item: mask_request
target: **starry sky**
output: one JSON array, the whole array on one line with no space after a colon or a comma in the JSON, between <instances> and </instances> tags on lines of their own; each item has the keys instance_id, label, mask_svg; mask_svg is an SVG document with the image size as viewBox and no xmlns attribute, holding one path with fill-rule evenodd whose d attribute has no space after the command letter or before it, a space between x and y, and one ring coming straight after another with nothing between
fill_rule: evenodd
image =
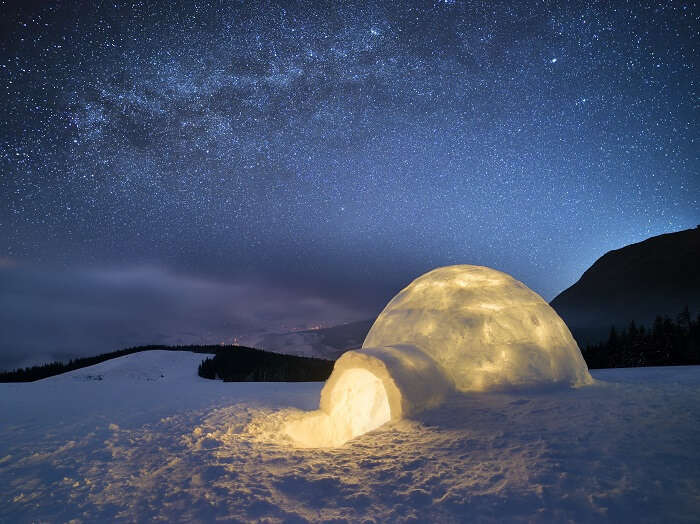
<instances>
[{"instance_id":1,"label":"starry sky","mask_svg":"<svg viewBox=\"0 0 700 524\"><path fill-rule=\"evenodd\" d=\"M0 24L0 320L7 328L0 337L0 366L64 355L92 354L138 343L228 342L245 334L334 324L373 317L398 290L427 269L455 263L488 265L512 274L549 300L576 280L604 252L661 233L694 227L700 222L697 71L700 12L696 2L458 1L429 2L59 1L0 1L3 14Z\"/></svg>"}]
</instances>

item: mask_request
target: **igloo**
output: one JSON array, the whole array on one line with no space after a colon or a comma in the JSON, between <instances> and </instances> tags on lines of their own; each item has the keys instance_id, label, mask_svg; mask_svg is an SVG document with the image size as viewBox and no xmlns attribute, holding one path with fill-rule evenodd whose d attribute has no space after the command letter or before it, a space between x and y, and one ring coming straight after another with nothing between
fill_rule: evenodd
<instances>
[{"instance_id":1,"label":"igloo","mask_svg":"<svg viewBox=\"0 0 700 524\"><path fill-rule=\"evenodd\" d=\"M375 321L360 349L346 352L336 362L332 373L322 390L319 410L287 425L286 432L297 443L304 446L335 446L387 423L437 405L451 392L477 392L527 387L580 386L593 382L581 353L568 328L558 315L540 296L512 277L500 271L480 266L458 265L435 269L416 279L392 299Z\"/></svg>"}]
</instances>

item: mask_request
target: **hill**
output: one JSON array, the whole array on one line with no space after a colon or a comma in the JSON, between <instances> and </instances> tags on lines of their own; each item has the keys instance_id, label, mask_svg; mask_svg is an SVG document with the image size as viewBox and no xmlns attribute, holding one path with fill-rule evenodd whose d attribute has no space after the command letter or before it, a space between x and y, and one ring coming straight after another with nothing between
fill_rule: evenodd
<instances>
[{"instance_id":1,"label":"hill","mask_svg":"<svg viewBox=\"0 0 700 524\"><path fill-rule=\"evenodd\" d=\"M334 360L347 350L360 348L375 319L370 319L324 328L284 333L269 333L245 342L253 346L276 352L295 355L315 357Z\"/></svg>"},{"instance_id":2,"label":"hill","mask_svg":"<svg viewBox=\"0 0 700 524\"><path fill-rule=\"evenodd\" d=\"M596 261L581 277L576 283L561 293L550 304L565 321L581 346L598 342L608 337L612 324L619 329L627 327L631 321L651 326L659 314L674 317L687 306L693 316L700 310L700 225L697 228L661 235L608 252Z\"/></svg>"}]
</instances>

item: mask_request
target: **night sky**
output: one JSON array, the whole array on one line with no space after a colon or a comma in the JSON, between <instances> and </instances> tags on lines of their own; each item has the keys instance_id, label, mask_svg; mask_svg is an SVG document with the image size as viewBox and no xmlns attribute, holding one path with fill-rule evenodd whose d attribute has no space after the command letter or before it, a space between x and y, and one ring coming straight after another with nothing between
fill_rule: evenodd
<instances>
[{"instance_id":1,"label":"night sky","mask_svg":"<svg viewBox=\"0 0 700 524\"><path fill-rule=\"evenodd\" d=\"M70 355L93 354L142 343L230 342L249 333L286 330L372 318L400 288L431 267L460 263L487 265L512 274L549 300L572 283L603 252L658 234L693 227L700 222L697 71L700 12L695 2L461 2L437 2L55 2L0 1L0 332L0 368Z\"/></svg>"}]
</instances>

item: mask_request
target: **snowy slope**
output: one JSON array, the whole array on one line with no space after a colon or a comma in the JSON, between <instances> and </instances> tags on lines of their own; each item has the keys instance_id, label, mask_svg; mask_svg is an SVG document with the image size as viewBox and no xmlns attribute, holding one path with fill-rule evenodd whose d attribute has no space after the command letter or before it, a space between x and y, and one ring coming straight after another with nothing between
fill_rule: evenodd
<instances>
[{"instance_id":1,"label":"snowy slope","mask_svg":"<svg viewBox=\"0 0 700 524\"><path fill-rule=\"evenodd\" d=\"M0 522L142 520L157 519L169 521L258 520L301 522L307 520L483 522L697 522L700 511L700 367L628 369L593 371L596 384L579 389L532 393L466 394L450 398L444 405L413 420L392 423L336 449L295 449L278 432L284 421L316 406L322 383L223 383L197 378L196 366L206 355L156 351L132 355L35 383L0 385Z\"/></svg>"},{"instance_id":2,"label":"snowy slope","mask_svg":"<svg viewBox=\"0 0 700 524\"><path fill-rule=\"evenodd\" d=\"M45 381L60 382L80 380L100 380L136 382L163 380L168 381L178 381L190 378L197 373L197 368L200 362L211 355L189 352L154 350L127 355L119 358L111 359L89 367L83 368L45 379Z\"/></svg>"},{"instance_id":3,"label":"snowy slope","mask_svg":"<svg viewBox=\"0 0 700 524\"><path fill-rule=\"evenodd\" d=\"M364 340L375 319L353 322L336 326L311 330L282 333L268 333L260 335L245 337L240 340L242 344L275 352L301 356L317 357L334 360L347 350L361 347Z\"/></svg>"}]
</instances>

